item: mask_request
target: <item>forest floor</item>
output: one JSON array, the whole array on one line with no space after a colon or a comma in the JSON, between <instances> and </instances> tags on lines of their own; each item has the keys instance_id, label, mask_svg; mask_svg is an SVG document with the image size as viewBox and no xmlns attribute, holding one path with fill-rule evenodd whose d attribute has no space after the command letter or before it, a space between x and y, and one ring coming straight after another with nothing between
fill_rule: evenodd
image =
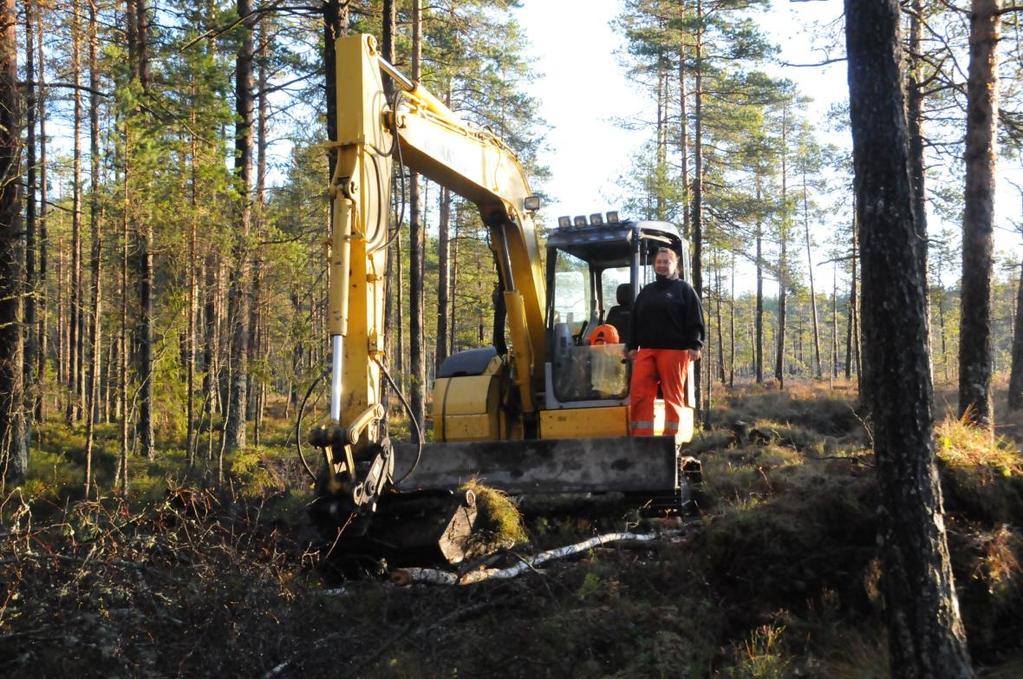
<instances>
[{"instance_id":1,"label":"forest floor","mask_svg":"<svg viewBox=\"0 0 1023 679\"><path fill-rule=\"evenodd\" d=\"M213 484L209 475L174 475L184 461L181 450L161 450L156 461L133 460L132 498L81 499L81 431L50 424L39 429L31 481L0 498L0 674L12 676L478 677L791 677L867 678L888 676L875 532L877 491L865 427L847 384L831 390L827 385L793 385L785 391L746 387L718 394L711 426L688 447L702 461L705 479L697 515L682 521L637 521L635 512L585 517L549 516L526 519L526 540L507 551L506 562L612 531L663 532L657 541L614 543L530 569L517 578L466 585L400 585L382 573L341 580L325 566L305 519L309 483L287 439L288 422L267 428L262 445L225 459L225 483ZM999 439L993 445L948 419L937 432L952 561L974 663L983 677L1023 677L1023 571L1023 467L1017 442L1023 422L1000 413ZM101 488L108 487L118 433L102 429L97 459ZM955 399L939 392L939 405Z\"/></svg>"}]
</instances>

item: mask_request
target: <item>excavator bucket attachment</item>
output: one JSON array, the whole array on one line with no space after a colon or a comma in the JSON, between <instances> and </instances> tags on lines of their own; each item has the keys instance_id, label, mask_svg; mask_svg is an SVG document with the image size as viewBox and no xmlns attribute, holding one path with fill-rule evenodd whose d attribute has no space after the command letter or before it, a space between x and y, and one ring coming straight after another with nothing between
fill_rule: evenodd
<instances>
[{"instance_id":1,"label":"excavator bucket attachment","mask_svg":"<svg viewBox=\"0 0 1023 679\"><path fill-rule=\"evenodd\" d=\"M699 480L700 464L695 458L680 456L675 440L669 436L595 438L437 443L425 444L417 463L417 446L403 443L396 446L395 479L407 476L400 486L405 490L430 491L455 488L473 477L482 483L514 495L530 496L590 493L623 493L681 511L690 500L690 485Z\"/></svg>"}]
</instances>

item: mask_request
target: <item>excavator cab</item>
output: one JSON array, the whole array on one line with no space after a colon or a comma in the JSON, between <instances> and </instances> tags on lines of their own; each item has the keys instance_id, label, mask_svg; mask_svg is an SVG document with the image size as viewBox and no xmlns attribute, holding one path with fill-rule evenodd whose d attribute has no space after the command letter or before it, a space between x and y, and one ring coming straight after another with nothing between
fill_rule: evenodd
<instances>
[{"instance_id":1,"label":"excavator cab","mask_svg":"<svg viewBox=\"0 0 1023 679\"><path fill-rule=\"evenodd\" d=\"M545 368L546 387L544 409L564 420L568 417L564 410L625 407L628 403L630 363L627 359L627 342L630 334L631 306L641 288L654 279L653 262L658 248L667 247L680 254L681 276L688 279L690 274L688 246L675 226L665 222L641 221L620 221L612 211L605 222L603 215L559 219L559 229L549 234L547 242L546 279L548 293L546 315L548 343ZM615 344L589 342L592 335L602 325L613 325L621 340Z\"/></svg>"}]
</instances>

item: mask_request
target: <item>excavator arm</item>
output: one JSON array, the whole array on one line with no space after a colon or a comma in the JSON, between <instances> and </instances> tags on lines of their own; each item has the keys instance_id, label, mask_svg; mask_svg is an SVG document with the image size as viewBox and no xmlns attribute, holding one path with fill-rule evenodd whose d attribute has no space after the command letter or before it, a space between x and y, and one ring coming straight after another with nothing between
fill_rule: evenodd
<instances>
[{"instance_id":1,"label":"excavator arm","mask_svg":"<svg viewBox=\"0 0 1023 679\"><path fill-rule=\"evenodd\" d=\"M371 511L393 475L394 461L389 442L382 437L381 372L384 368L386 249L390 242L391 175L394 158L476 204L490 235L504 296L511 345L510 356L524 426L536 420L537 394L543 387L545 292L539 245L531 211L539 205L531 193L525 172L512 151L489 131L466 124L419 84L408 80L382 58L371 35L354 35L337 39L337 162L327 190L331 201L328 319L332 358L329 420L312 430L311 441L323 450L327 471L320 494L345 500L330 511L342 517L344 511ZM388 74L400 90L394 101L387 101L381 71Z\"/></svg>"}]
</instances>

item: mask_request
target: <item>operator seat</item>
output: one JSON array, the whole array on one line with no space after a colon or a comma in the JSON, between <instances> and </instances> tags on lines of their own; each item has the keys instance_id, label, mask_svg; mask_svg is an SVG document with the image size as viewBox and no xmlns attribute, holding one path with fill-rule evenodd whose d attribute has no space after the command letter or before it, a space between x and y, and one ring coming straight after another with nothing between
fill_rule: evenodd
<instances>
[{"instance_id":1,"label":"operator seat","mask_svg":"<svg viewBox=\"0 0 1023 679\"><path fill-rule=\"evenodd\" d=\"M628 344L630 338L631 315L634 298L633 287L631 283L619 284L616 290L616 297L617 305L610 308L607 313L605 323L613 325L618 331L621 343Z\"/></svg>"}]
</instances>

